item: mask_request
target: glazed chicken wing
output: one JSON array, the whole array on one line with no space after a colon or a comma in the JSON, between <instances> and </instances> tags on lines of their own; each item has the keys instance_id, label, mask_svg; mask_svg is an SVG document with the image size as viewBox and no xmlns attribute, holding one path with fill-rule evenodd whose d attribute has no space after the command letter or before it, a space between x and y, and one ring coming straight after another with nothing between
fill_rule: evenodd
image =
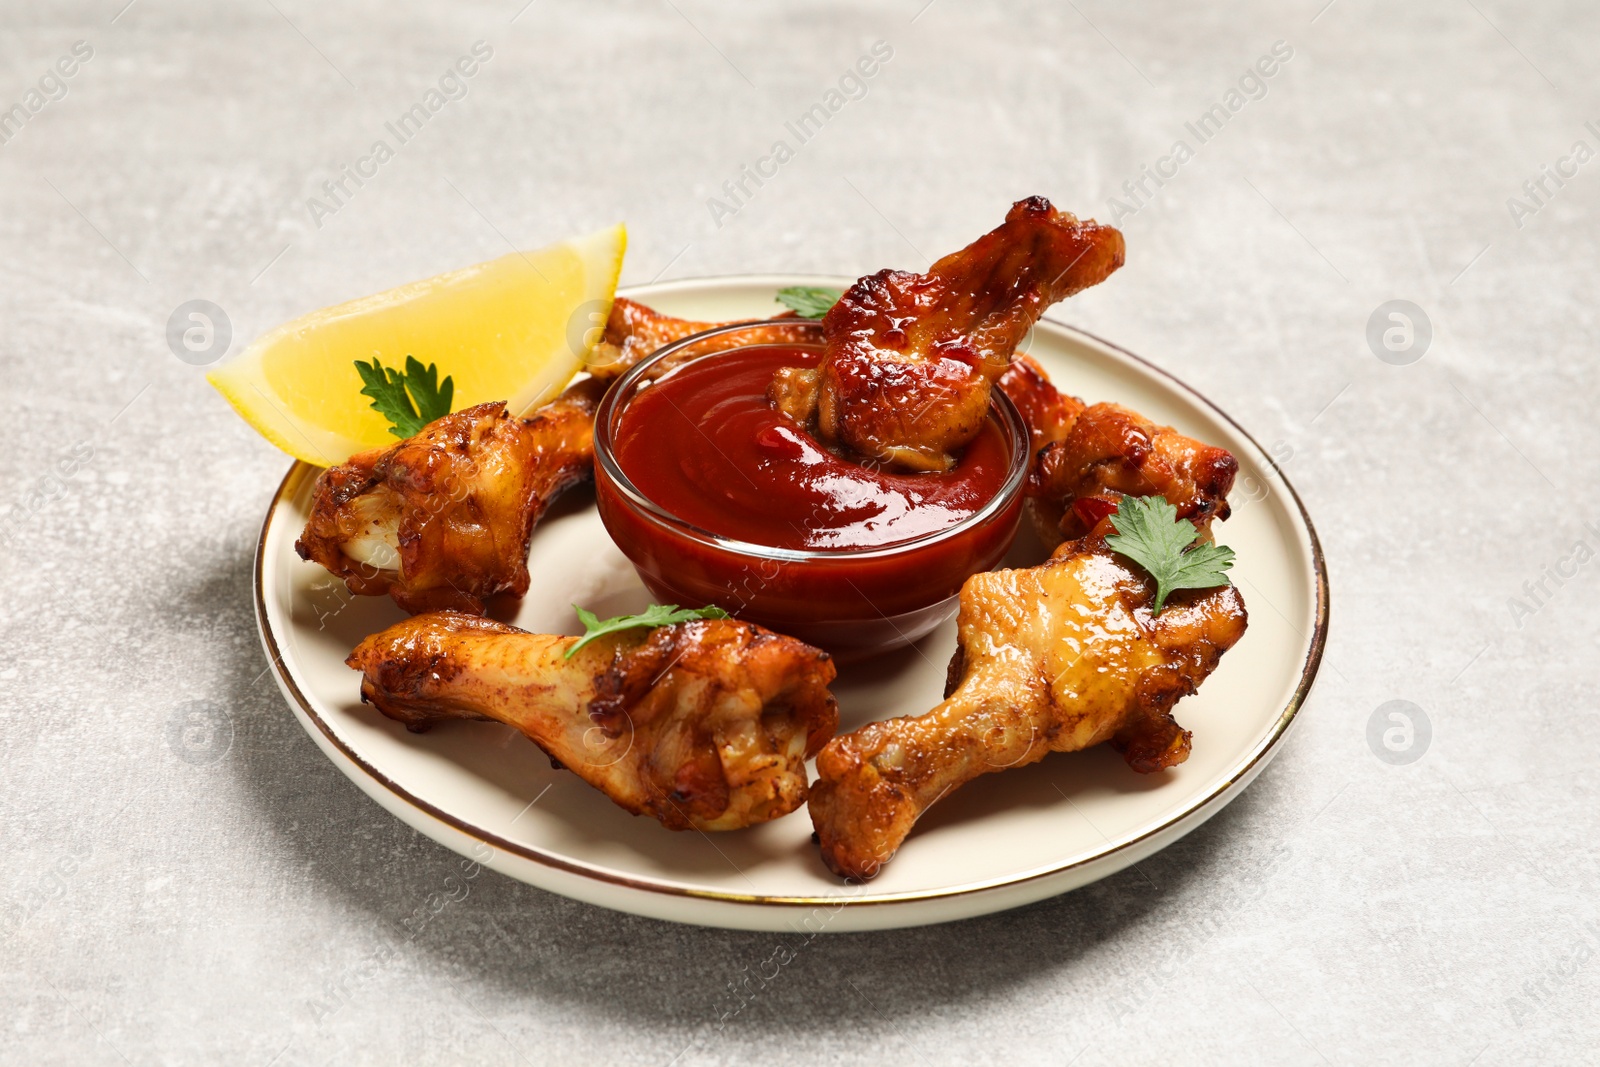
<instances>
[{"instance_id":1,"label":"glazed chicken wing","mask_svg":"<svg viewBox=\"0 0 1600 1067\"><path fill-rule=\"evenodd\" d=\"M451 718L493 720L515 727L555 759L633 814L649 814L671 829L727 830L759 823L794 811L806 800L806 760L832 735L837 725L837 704L827 688L836 672L827 654L794 639L734 620L704 620L602 637L564 658L578 638L534 634L490 620L446 611L414 617L362 641L346 662L363 673L362 698L414 731Z\"/></svg>"},{"instance_id":2,"label":"glazed chicken wing","mask_svg":"<svg viewBox=\"0 0 1600 1067\"><path fill-rule=\"evenodd\" d=\"M1064 540L1086 536L1115 509L1122 494L1163 496L1177 508L1178 517L1191 521L1206 536L1212 519L1225 520L1230 512L1227 501L1239 464L1226 449L1205 444L1168 427L1156 425L1128 408L1108 403L1089 405L1056 389L1036 362L1025 356L1017 358L998 382L1022 414L1030 429L1035 457L1027 488L1029 511L1041 538L1052 548Z\"/></svg>"},{"instance_id":3,"label":"glazed chicken wing","mask_svg":"<svg viewBox=\"0 0 1600 1067\"><path fill-rule=\"evenodd\" d=\"M412 613L446 608L481 614L484 598L501 592L521 596L530 584L526 561L531 530L554 498L566 489L593 476L593 413L605 384L586 379L524 420L509 415L503 402L486 403L439 418L415 436L389 448L359 454L320 475L306 529L295 546L302 558L320 563L358 595L390 595L401 608Z\"/></svg>"},{"instance_id":4,"label":"glazed chicken wing","mask_svg":"<svg viewBox=\"0 0 1600 1067\"><path fill-rule=\"evenodd\" d=\"M918 470L948 469L958 452L982 430L993 382L1003 373L1028 330L1049 306L1108 277L1124 263L1124 244L1120 231L1058 211L1042 196L1013 204L1003 224L966 248L936 261L924 275L888 270L858 280L824 317L826 355L816 370L788 368L776 377L768 395L791 419L814 426L822 439L843 444L866 456Z\"/></svg>"},{"instance_id":5,"label":"glazed chicken wing","mask_svg":"<svg viewBox=\"0 0 1600 1067\"><path fill-rule=\"evenodd\" d=\"M728 324L679 319L619 296L614 302L601 340L594 349L587 369L593 377L606 381L619 377L638 362L665 346L705 330ZM815 324L796 319L790 312L776 317L777 321L752 324L749 329L731 332L687 347L667 366L659 366L655 371L662 373L683 362L714 352L748 345L816 342L818 336Z\"/></svg>"},{"instance_id":6,"label":"glazed chicken wing","mask_svg":"<svg viewBox=\"0 0 1600 1067\"><path fill-rule=\"evenodd\" d=\"M1036 458L1041 449L1065 438L1087 406L1082 400L1057 390L1042 367L1028 355L1017 355L996 383L1017 408L1029 430L1031 454Z\"/></svg>"},{"instance_id":7,"label":"glazed chicken wing","mask_svg":"<svg viewBox=\"0 0 1600 1067\"><path fill-rule=\"evenodd\" d=\"M1072 751L1111 741L1135 770L1150 773L1184 762L1192 736L1170 717L1174 703L1198 687L1245 632L1247 615L1234 586L1175 593L1157 618L1150 615L1155 583L1108 549L1100 538L1062 544L1049 561L1036 568L977 573L961 589L958 640L945 701L923 716L879 721L830 741L820 753L809 805L824 860L833 871L852 880L870 879L895 853L922 813L951 791L981 775L1036 762L1050 752Z\"/></svg>"}]
</instances>

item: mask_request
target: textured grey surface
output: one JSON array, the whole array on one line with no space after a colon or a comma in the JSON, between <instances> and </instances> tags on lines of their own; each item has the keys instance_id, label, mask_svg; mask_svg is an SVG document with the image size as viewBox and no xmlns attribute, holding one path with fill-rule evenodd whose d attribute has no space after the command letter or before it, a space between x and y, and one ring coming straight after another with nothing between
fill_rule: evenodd
<instances>
[{"instance_id":1,"label":"textured grey surface","mask_svg":"<svg viewBox=\"0 0 1600 1067\"><path fill-rule=\"evenodd\" d=\"M1526 1063L1591 1056L1600 1026L1595 571L1523 592L1583 541L1598 548L1594 286L1600 161L1534 202L1521 189L1580 140L1600 149L1594 5L1471 0L1112 4L634 2L376 3L137 1L9 3L0 16L0 107L20 100L81 39L94 54L0 151L0 438L4 443L1 579L0 1059L16 1063L719 1062ZM1196 153L1130 218L1128 268L1061 314L1178 372L1279 452L1319 525L1333 575L1334 627L1319 688L1278 761L1223 815L1136 870L1025 910L938 928L816 939L770 982L749 981L784 938L672 926L606 912L485 873L465 898L420 921L458 861L380 811L315 750L266 676L251 617L249 568L258 522L285 464L165 344L168 314L193 297L225 307L238 343L312 307L625 218L633 235L624 280L775 270L850 272L923 263L993 225L1010 200L1035 192L1106 220L1121 187L1184 137ZM318 226L306 204L479 39L494 56L366 186ZM717 225L706 202L881 39L894 57L744 205ZM1393 367L1368 349L1367 318L1391 298L1423 307L1435 334L1421 361ZM1414 701L1433 726L1422 758L1396 766L1368 746L1368 719L1388 700ZM1280 39L1294 57L1205 145L1184 130Z\"/></svg>"}]
</instances>

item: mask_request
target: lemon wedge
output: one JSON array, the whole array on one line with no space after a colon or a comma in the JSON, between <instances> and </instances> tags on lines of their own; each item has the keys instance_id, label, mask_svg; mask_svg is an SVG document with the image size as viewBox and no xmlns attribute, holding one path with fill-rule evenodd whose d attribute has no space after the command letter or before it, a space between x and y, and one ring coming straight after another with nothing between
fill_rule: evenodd
<instances>
[{"instance_id":1,"label":"lemon wedge","mask_svg":"<svg viewBox=\"0 0 1600 1067\"><path fill-rule=\"evenodd\" d=\"M581 369L609 314L626 244L626 229L620 225L529 252L516 253L321 310L275 328L208 375L208 380L257 431L286 453L317 466L332 466L363 450L396 443L386 419L371 407L353 362L377 357L385 366L402 368L407 354L438 367L439 379L453 378L455 410L492 400L503 400L518 415L552 399Z\"/></svg>"}]
</instances>

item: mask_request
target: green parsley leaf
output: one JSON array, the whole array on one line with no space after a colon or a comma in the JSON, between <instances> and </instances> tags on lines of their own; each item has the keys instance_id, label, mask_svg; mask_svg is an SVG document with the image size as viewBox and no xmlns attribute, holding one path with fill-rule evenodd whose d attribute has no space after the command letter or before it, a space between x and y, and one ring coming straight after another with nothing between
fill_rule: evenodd
<instances>
[{"instance_id":1,"label":"green parsley leaf","mask_svg":"<svg viewBox=\"0 0 1600 1067\"><path fill-rule=\"evenodd\" d=\"M780 289L776 295L776 300L795 312L801 317L809 319L821 319L828 311L843 295L843 290L819 287L796 286Z\"/></svg>"},{"instance_id":2,"label":"green parsley leaf","mask_svg":"<svg viewBox=\"0 0 1600 1067\"><path fill-rule=\"evenodd\" d=\"M1160 495L1147 497L1124 496L1110 519L1117 532L1106 537L1106 545L1144 568L1158 584L1152 615L1159 615L1169 594L1178 589L1204 589L1230 584L1226 572L1234 562L1233 549L1209 543L1194 545L1199 533L1190 521L1177 519L1176 508Z\"/></svg>"},{"instance_id":3,"label":"green parsley leaf","mask_svg":"<svg viewBox=\"0 0 1600 1067\"><path fill-rule=\"evenodd\" d=\"M392 368L384 368L375 355L370 364L356 359L355 365L364 384L361 394L372 399L371 407L391 422L390 433L402 439L414 436L429 423L450 413L453 397L453 379L447 376L441 386L437 379L437 366L430 363L426 367L408 353L404 375Z\"/></svg>"},{"instance_id":4,"label":"green parsley leaf","mask_svg":"<svg viewBox=\"0 0 1600 1067\"><path fill-rule=\"evenodd\" d=\"M590 642L604 635L635 628L652 628L703 619L721 619L729 617L728 612L712 604L696 609L681 609L676 605L651 605L642 614L624 615L602 620L590 611L576 605L571 605L586 629L585 635L566 651L564 658L569 659L580 649Z\"/></svg>"}]
</instances>

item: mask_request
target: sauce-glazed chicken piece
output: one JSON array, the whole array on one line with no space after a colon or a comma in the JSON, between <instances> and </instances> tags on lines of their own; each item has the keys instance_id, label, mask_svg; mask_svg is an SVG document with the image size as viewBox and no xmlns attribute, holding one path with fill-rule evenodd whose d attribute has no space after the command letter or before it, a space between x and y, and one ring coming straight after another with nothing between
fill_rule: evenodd
<instances>
[{"instance_id":1,"label":"sauce-glazed chicken piece","mask_svg":"<svg viewBox=\"0 0 1600 1067\"><path fill-rule=\"evenodd\" d=\"M1043 368L1028 355L1017 355L996 383L1017 408L1029 430L1030 436L1030 454L1037 457L1041 449L1064 439L1088 406L1081 400L1059 391L1051 382Z\"/></svg>"},{"instance_id":2,"label":"sauce-glazed chicken piece","mask_svg":"<svg viewBox=\"0 0 1600 1067\"><path fill-rule=\"evenodd\" d=\"M389 595L409 613L443 609L482 613L484 598L500 593L521 596L528 588L527 552L534 525L561 491L593 477L593 415L605 384L586 379L526 418L511 417L503 402L486 403L444 416L395 446L359 454L318 477L307 527L295 547L302 558L320 563L357 595Z\"/></svg>"},{"instance_id":3,"label":"sauce-glazed chicken piece","mask_svg":"<svg viewBox=\"0 0 1600 1067\"><path fill-rule=\"evenodd\" d=\"M1114 510L1122 495L1162 495L1177 508L1177 517L1191 521L1206 538L1212 519L1225 520L1230 514L1227 498L1238 470L1237 460L1225 449L1205 444L1168 427L1156 425L1128 408L1108 403L1089 405L1056 389L1036 362L1024 355L1014 361L997 383L1020 410L1030 430L1035 458L1026 490L1029 514L1047 547L1087 535Z\"/></svg>"},{"instance_id":4,"label":"sauce-glazed chicken piece","mask_svg":"<svg viewBox=\"0 0 1600 1067\"><path fill-rule=\"evenodd\" d=\"M619 377L638 362L665 346L714 327L731 324L678 319L623 297L614 300L602 338L591 355L587 369L593 377L605 381ZM718 351L758 344L789 344L814 342L819 338L816 326L794 318L793 313L782 313L773 322L752 324L749 329L730 332L687 347L668 363L654 368L653 374L662 374L683 362ZM785 324L785 317L794 320Z\"/></svg>"},{"instance_id":5,"label":"sauce-glazed chicken piece","mask_svg":"<svg viewBox=\"0 0 1600 1067\"><path fill-rule=\"evenodd\" d=\"M891 859L923 812L948 793L981 775L1036 762L1051 752L1076 751L1110 740L1133 769L1149 774L1185 761L1192 736L1170 717L1175 702L1196 690L1246 630L1244 602L1233 586L1173 593L1159 617L1150 614L1156 583L1109 550L1099 537L1064 544L1040 567L977 573L961 590L957 653L952 662L946 700L925 715L875 722L833 740L820 753L809 806L825 862L836 874L855 880L869 880Z\"/></svg>"},{"instance_id":6,"label":"sauce-glazed chicken piece","mask_svg":"<svg viewBox=\"0 0 1600 1067\"><path fill-rule=\"evenodd\" d=\"M806 761L831 737L837 726L837 705L828 687L836 671L826 652L754 625L725 619L697 621L600 637L565 659L578 638L534 634L488 619L443 611L406 620L364 640L345 662L363 673L362 698L414 731L451 718L499 721L520 731L551 756L629 812L653 816L670 829L728 830L786 815L804 803L807 793Z\"/></svg>"},{"instance_id":7,"label":"sauce-glazed chicken piece","mask_svg":"<svg viewBox=\"0 0 1600 1067\"><path fill-rule=\"evenodd\" d=\"M987 416L991 385L1005 371L1019 342L1049 306L1106 278L1124 263L1124 243L1120 231L1057 210L1041 196L1013 204L1004 223L972 244L935 262L926 274L887 270L858 280L823 318L826 358L816 370L788 368L776 377L768 395L793 420L814 427L822 440L844 444L867 457L916 470L948 470L958 451L979 433Z\"/></svg>"}]
</instances>

